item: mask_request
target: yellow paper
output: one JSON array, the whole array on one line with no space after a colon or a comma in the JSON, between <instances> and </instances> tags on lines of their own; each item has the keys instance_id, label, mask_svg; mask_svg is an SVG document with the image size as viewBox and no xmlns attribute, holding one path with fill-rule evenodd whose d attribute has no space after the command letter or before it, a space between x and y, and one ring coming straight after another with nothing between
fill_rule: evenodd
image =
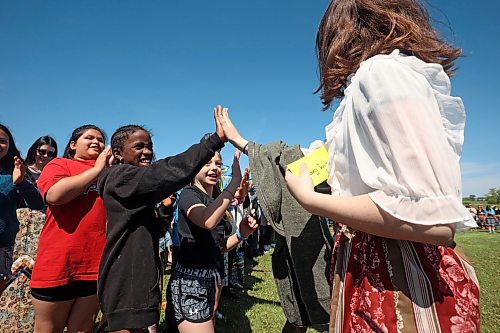
<instances>
[{"instance_id":1,"label":"yellow paper","mask_svg":"<svg viewBox=\"0 0 500 333\"><path fill-rule=\"evenodd\" d=\"M321 148L317 149L301 158L287 165L287 168L295 175L300 175L300 166L303 162L306 164L312 179L314 186L315 186L328 179L328 153L325 147L323 145Z\"/></svg>"}]
</instances>

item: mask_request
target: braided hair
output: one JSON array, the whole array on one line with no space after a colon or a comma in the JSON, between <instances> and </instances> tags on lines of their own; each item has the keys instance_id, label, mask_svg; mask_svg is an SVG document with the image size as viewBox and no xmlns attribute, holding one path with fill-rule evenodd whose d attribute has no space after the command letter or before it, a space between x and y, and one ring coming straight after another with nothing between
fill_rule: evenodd
<instances>
[{"instance_id":1,"label":"braided hair","mask_svg":"<svg viewBox=\"0 0 500 333\"><path fill-rule=\"evenodd\" d=\"M123 152L124 143L126 142L130 135L138 131L143 131L147 133L151 136L151 133L142 126L130 124L131 125L122 126L116 130L113 134L111 138L111 146L112 152L115 157L114 164L120 164L122 161L115 156Z\"/></svg>"}]
</instances>

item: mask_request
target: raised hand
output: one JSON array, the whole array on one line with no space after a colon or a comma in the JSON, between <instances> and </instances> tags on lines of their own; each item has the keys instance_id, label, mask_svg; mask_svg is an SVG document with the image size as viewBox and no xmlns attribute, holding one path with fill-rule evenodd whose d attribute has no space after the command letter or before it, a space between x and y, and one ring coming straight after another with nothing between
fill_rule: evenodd
<instances>
[{"instance_id":1,"label":"raised hand","mask_svg":"<svg viewBox=\"0 0 500 333\"><path fill-rule=\"evenodd\" d=\"M240 223L239 227L240 233L245 238L250 236L258 227L258 225L256 219L250 215L246 215Z\"/></svg>"},{"instance_id":2,"label":"raised hand","mask_svg":"<svg viewBox=\"0 0 500 333\"><path fill-rule=\"evenodd\" d=\"M292 195L302 206L311 198L314 193L314 188L312 180L307 167L305 163L302 163L300 167L300 175L296 176L288 170L286 172L285 179L287 187L289 191Z\"/></svg>"},{"instance_id":3,"label":"raised hand","mask_svg":"<svg viewBox=\"0 0 500 333\"><path fill-rule=\"evenodd\" d=\"M241 183L242 179L241 169L240 168L239 159L241 155L241 153L240 151L236 151L233 159L232 170L231 178L232 176L231 182L239 185Z\"/></svg>"},{"instance_id":4,"label":"raised hand","mask_svg":"<svg viewBox=\"0 0 500 333\"><path fill-rule=\"evenodd\" d=\"M13 179L13 183L17 185L21 183L24 179L26 172L26 166L18 156L14 156L14 167L12 175Z\"/></svg>"},{"instance_id":5,"label":"raised hand","mask_svg":"<svg viewBox=\"0 0 500 333\"><path fill-rule=\"evenodd\" d=\"M114 158L109 145L107 148L102 151L96 160L94 167L96 169L100 172L101 171L105 168L110 166L112 163Z\"/></svg>"},{"instance_id":6,"label":"raised hand","mask_svg":"<svg viewBox=\"0 0 500 333\"><path fill-rule=\"evenodd\" d=\"M223 108L219 106L216 110L218 121L224 133L225 138L234 146L242 152L248 143L246 139L242 138L235 126L233 124L229 116L227 108Z\"/></svg>"},{"instance_id":7,"label":"raised hand","mask_svg":"<svg viewBox=\"0 0 500 333\"><path fill-rule=\"evenodd\" d=\"M214 108L214 118L216 126L216 133L223 142L227 142L228 140L224 132L222 125L220 121L220 117L218 117L218 114L223 112L224 109L228 110L226 109L228 108L222 108L221 104L220 106L219 104L218 106Z\"/></svg>"},{"instance_id":8,"label":"raised hand","mask_svg":"<svg viewBox=\"0 0 500 333\"><path fill-rule=\"evenodd\" d=\"M250 188L249 177L249 169L247 168L246 167L242 178L240 184L235 193L235 198L241 199L243 200L246 196L248 193Z\"/></svg>"}]
</instances>

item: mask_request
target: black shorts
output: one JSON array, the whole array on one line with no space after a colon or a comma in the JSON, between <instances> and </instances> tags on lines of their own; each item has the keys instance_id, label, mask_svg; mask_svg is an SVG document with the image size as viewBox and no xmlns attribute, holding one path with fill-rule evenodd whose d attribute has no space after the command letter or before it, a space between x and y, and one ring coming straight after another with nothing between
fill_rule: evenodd
<instances>
[{"instance_id":1,"label":"black shorts","mask_svg":"<svg viewBox=\"0 0 500 333\"><path fill-rule=\"evenodd\" d=\"M182 321L186 320L193 323L200 323L212 320L214 313L214 309L216 297L216 288L221 285L221 280L217 269L192 269L186 268L177 263L172 274L170 282L170 290L176 324L179 325Z\"/></svg>"},{"instance_id":2,"label":"black shorts","mask_svg":"<svg viewBox=\"0 0 500 333\"><path fill-rule=\"evenodd\" d=\"M50 302L61 301L66 301L82 297L85 297L97 294L97 281L73 281L67 284L59 286L47 288L31 288L31 293L34 298L38 300Z\"/></svg>"}]
</instances>

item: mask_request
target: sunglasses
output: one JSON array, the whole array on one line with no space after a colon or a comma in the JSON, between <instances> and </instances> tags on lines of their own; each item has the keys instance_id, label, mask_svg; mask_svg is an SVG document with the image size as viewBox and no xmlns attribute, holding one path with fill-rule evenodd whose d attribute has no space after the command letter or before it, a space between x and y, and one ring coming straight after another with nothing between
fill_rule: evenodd
<instances>
[{"instance_id":1,"label":"sunglasses","mask_svg":"<svg viewBox=\"0 0 500 333\"><path fill-rule=\"evenodd\" d=\"M54 156L54 152L52 151L47 150L43 149L37 149L37 151L39 154L39 155L43 156L52 157Z\"/></svg>"}]
</instances>

